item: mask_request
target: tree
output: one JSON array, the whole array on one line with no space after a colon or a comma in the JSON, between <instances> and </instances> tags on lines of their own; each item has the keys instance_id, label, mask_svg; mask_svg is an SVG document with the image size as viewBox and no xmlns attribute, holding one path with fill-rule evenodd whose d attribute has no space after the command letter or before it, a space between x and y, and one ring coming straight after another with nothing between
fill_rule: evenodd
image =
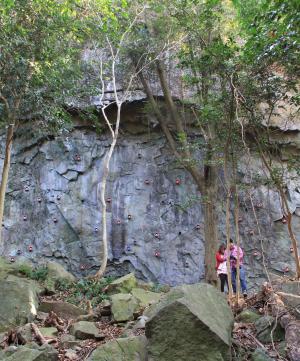
<instances>
[{"instance_id":1,"label":"tree","mask_svg":"<svg viewBox=\"0 0 300 361\"><path fill-rule=\"evenodd\" d=\"M71 90L76 89L76 82L79 78L79 57L85 35L89 33L89 26L83 22L81 0L65 0L61 1L49 0L45 1L37 0L2 0L0 7L0 115L1 125L6 128L6 142L0 189L0 224L2 224L4 209L6 187L7 185L10 165L11 149L15 131L22 121L30 121L27 119L42 119L47 126L56 128L62 125L67 118L65 107L68 102Z\"/></svg>"}]
</instances>

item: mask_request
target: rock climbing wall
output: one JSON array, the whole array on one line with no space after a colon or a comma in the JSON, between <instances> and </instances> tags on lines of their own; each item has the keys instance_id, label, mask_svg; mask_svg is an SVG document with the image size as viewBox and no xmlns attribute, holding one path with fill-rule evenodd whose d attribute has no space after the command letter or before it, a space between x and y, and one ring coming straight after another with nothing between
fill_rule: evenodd
<instances>
[{"instance_id":1,"label":"rock climbing wall","mask_svg":"<svg viewBox=\"0 0 300 361\"><path fill-rule=\"evenodd\" d=\"M72 132L55 137L47 137L24 130L18 133L13 149L12 163L7 194L3 227L4 244L0 252L8 258L27 259L40 264L51 259L58 261L78 276L91 273L99 267L101 258L101 207L97 195L102 173L102 163L110 143L108 133L97 134L91 127L77 126ZM106 200L108 205L107 216L109 240L109 262L108 273L122 274L134 269L141 278L165 284L195 283L204 276L204 227L202 209L195 186L189 174L177 165L162 134L157 130L128 123L123 129L111 163L110 174L107 186ZM240 222L241 240L246 252L246 267L250 285L258 284L265 278L264 265L270 270L281 274L288 273L294 269L286 225L281 219L280 203L276 192L264 186L256 186L253 195L253 202L260 228L258 229L248 191L241 191ZM220 241L225 241L225 204L223 192L221 188L219 193L220 207ZM300 196L296 183L289 188L291 205L294 211L300 204ZM248 166L242 161L239 175L245 184L249 183ZM294 215L295 232L300 236L300 218ZM251 163L254 173L259 171L259 164L255 160ZM2 135L1 148L3 154L4 137Z\"/></svg>"}]
</instances>

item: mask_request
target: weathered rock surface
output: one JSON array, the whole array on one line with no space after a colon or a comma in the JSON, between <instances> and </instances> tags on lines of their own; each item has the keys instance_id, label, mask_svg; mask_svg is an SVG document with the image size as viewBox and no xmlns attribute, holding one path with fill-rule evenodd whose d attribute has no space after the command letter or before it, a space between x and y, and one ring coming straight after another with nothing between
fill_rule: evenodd
<instances>
[{"instance_id":1,"label":"weathered rock surface","mask_svg":"<svg viewBox=\"0 0 300 361\"><path fill-rule=\"evenodd\" d=\"M268 343L272 342L272 337L274 342L281 341L285 339L285 334L284 330L280 325L278 321L277 324L275 318L271 316L264 316L260 318L255 322L255 325L257 333L256 337L259 341L263 343ZM271 332L273 329L272 336L271 338ZM274 327L276 322L276 326L275 329Z\"/></svg>"},{"instance_id":2,"label":"weathered rock surface","mask_svg":"<svg viewBox=\"0 0 300 361\"><path fill-rule=\"evenodd\" d=\"M121 293L119 294L115 294L111 296L111 310L113 317L113 319L117 322L124 322L129 320L133 320L134 316L134 313L138 310L139 306L138 300L130 294Z\"/></svg>"},{"instance_id":3,"label":"weathered rock surface","mask_svg":"<svg viewBox=\"0 0 300 361\"><path fill-rule=\"evenodd\" d=\"M39 329L42 335L46 338L53 338L58 335L58 330L54 327L40 327Z\"/></svg>"},{"instance_id":4,"label":"weathered rock surface","mask_svg":"<svg viewBox=\"0 0 300 361\"><path fill-rule=\"evenodd\" d=\"M88 359L88 361L143 361L148 361L147 356L146 347L147 341L144 336L136 336L134 337L124 338L120 338L109 342L102 346L100 346L92 353Z\"/></svg>"},{"instance_id":5,"label":"weathered rock surface","mask_svg":"<svg viewBox=\"0 0 300 361\"><path fill-rule=\"evenodd\" d=\"M121 275L135 270L138 277L157 283L167 284L196 283L204 276L204 236L203 209L200 202L196 201L197 193L196 186L187 172L177 166L163 136L151 120L140 116L143 112L144 102L124 106L122 130L126 136L120 138L111 162L111 171L107 187L107 197L111 199L107 208L109 261L108 273ZM11 172L9 178L5 208L3 234L4 244L0 251L8 260L13 255L18 260L28 260L35 264L46 260L58 262L77 276L94 272L100 265L102 244L101 240L100 203L96 196L102 174L103 159L110 141L108 134L98 135L93 128L79 122L77 127L72 131L57 137L45 136L20 127L13 148ZM262 235L248 233L252 229L257 229L247 190L240 195L242 221L240 225L241 240L246 253L246 268L249 285L259 285L265 277L260 253L262 237L268 269L282 275L286 265L293 271L293 258L285 224L280 221L282 214L278 193L267 186L257 186L253 191L253 198ZM294 212L293 225L296 236L300 239L300 204L299 179L288 183L287 192L290 208ZM260 177L264 177L263 166L254 156L250 163L246 160L241 160L239 175L243 183L250 184L248 170ZM219 240L225 239L225 210L219 209ZM299 132L285 134L299 145ZM0 138L0 153L3 158L4 134ZM197 130L192 130L193 136L198 137ZM181 182L180 186L175 183L177 177ZM4 159L0 159L1 168ZM220 200L223 194L219 191ZM31 244L32 252L28 251Z\"/></svg>"},{"instance_id":6,"label":"weathered rock surface","mask_svg":"<svg viewBox=\"0 0 300 361\"><path fill-rule=\"evenodd\" d=\"M255 312L251 310L247 309L244 309L237 317L237 321L240 322L249 323L253 323L259 319L261 318L261 316Z\"/></svg>"},{"instance_id":7,"label":"weathered rock surface","mask_svg":"<svg viewBox=\"0 0 300 361\"><path fill-rule=\"evenodd\" d=\"M233 315L223 296L212 286L205 284L197 284L195 285L185 285L174 289L164 296L161 301L150 308L146 315L150 317L146 324L145 330L148 341L148 349L151 360L156 361L215 361L230 360L230 355L231 335L233 323Z\"/></svg>"},{"instance_id":8,"label":"weathered rock surface","mask_svg":"<svg viewBox=\"0 0 300 361\"><path fill-rule=\"evenodd\" d=\"M38 310L42 312L48 313L48 312L52 311L58 315L59 317L66 318L70 318L75 319L79 316L87 314L88 313L84 310L72 304L67 302L57 301L42 301L40 305Z\"/></svg>"},{"instance_id":9,"label":"weathered rock surface","mask_svg":"<svg viewBox=\"0 0 300 361\"><path fill-rule=\"evenodd\" d=\"M280 297L285 304L298 319L300 319L300 281L286 281L288 282L281 283L276 286L277 291L280 296Z\"/></svg>"},{"instance_id":10,"label":"weathered rock surface","mask_svg":"<svg viewBox=\"0 0 300 361\"><path fill-rule=\"evenodd\" d=\"M274 361L276 360L267 355L265 351L260 348L258 348L252 353L251 358L251 360L254 361Z\"/></svg>"},{"instance_id":11,"label":"weathered rock surface","mask_svg":"<svg viewBox=\"0 0 300 361\"><path fill-rule=\"evenodd\" d=\"M7 275L0 279L0 332L8 330L18 325L22 325L29 321L30 322L35 318L38 306L38 294L41 290L36 282L28 279L17 277L13 275Z\"/></svg>"},{"instance_id":12,"label":"weathered rock surface","mask_svg":"<svg viewBox=\"0 0 300 361\"><path fill-rule=\"evenodd\" d=\"M82 321L80 321L73 324L70 329L70 334L74 336L75 336L75 338L83 340L92 338L94 339L101 340L105 337L99 334L99 330L94 322Z\"/></svg>"}]
</instances>

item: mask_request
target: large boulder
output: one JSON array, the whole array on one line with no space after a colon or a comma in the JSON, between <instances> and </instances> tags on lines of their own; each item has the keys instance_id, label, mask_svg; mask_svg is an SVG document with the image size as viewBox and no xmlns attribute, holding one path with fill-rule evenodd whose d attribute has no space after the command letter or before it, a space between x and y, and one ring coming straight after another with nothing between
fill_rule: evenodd
<instances>
[{"instance_id":1,"label":"large boulder","mask_svg":"<svg viewBox=\"0 0 300 361\"><path fill-rule=\"evenodd\" d=\"M148 340L148 349L151 361L221 361L230 360L230 356L231 336L233 324L233 315L223 295L215 288L207 284L196 284L194 285L184 285L173 289L163 297L160 302L150 307L146 314L150 318L146 324L146 336Z\"/></svg>"},{"instance_id":2,"label":"large boulder","mask_svg":"<svg viewBox=\"0 0 300 361\"><path fill-rule=\"evenodd\" d=\"M236 319L238 322L249 323L253 323L258 320L261 316L255 312L251 310L247 309L245 309L238 315Z\"/></svg>"},{"instance_id":3,"label":"large boulder","mask_svg":"<svg viewBox=\"0 0 300 361\"><path fill-rule=\"evenodd\" d=\"M108 292L112 294L113 293L130 293L132 289L137 287L137 280L133 272L122 277L117 279L111 283L108 287Z\"/></svg>"},{"instance_id":4,"label":"large boulder","mask_svg":"<svg viewBox=\"0 0 300 361\"><path fill-rule=\"evenodd\" d=\"M111 310L113 317L116 322L123 322L134 319L134 313L138 310L139 306L139 305L138 301L130 294L120 293L119 294L115 294L111 296Z\"/></svg>"},{"instance_id":5,"label":"large boulder","mask_svg":"<svg viewBox=\"0 0 300 361\"><path fill-rule=\"evenodd\" d=\"M70 318L74 319L82 315L86 315L87 313L86 311L72 304L67 302L57 301L44 301L40 304L39 309L39 311L42 312L48 313L52 311L58 315L59 317L66 318L66 319Z\"/></svg>"},{"instance_id":6,"label":"large boulder","mask_svg":"<svg viewBox=\"0 0 300 361\"><path fill-rule=\"evenodd\" d=\"M276 288L282 300L289 309L291 309L295 316L299 319L300 319L300 281L288 281L286 282L282 282L276 286Z\"/></svg>"},{"instance_id":7,"label":"large boulder","mask_svg":"<svg viewBox=\"0 0 300 361\"><path fill-rule=\"evenodd\" d=\"M47 277L44 283L46 290L51 293L55 293L55 286L58 280L66 283L70 283L75 282L76 278L70 272L66 271L64 267L58 263L53 261L47 263Z\"/></svg>"},{"instance_id":8,"label":"large boulder","mask_svg":"<svg viewBox=\"0 0 300 361\"><path fill-rule=\"evenodd\" d=\"M123 338L117 339L100 346L94 351L92 353L88 359L88 361L147 361L146 340L145 336L132 336L134 337Z\"/></svg>"},{"instance_id":9,"label":"large boulder","mask_svg":"<svg viewBox=\"0 0 300 361\"><path fill-rule=\"evenodd\" d=\"M22 325L33 320L37 314L38 302L38 295L41 291L40 287L35 281L24 278L17 277L13 275L8 275L5 277L0 279L0 313L1 317L0 320L0 332L8 330L17 325Z\"/></svg>"}]
</instances>

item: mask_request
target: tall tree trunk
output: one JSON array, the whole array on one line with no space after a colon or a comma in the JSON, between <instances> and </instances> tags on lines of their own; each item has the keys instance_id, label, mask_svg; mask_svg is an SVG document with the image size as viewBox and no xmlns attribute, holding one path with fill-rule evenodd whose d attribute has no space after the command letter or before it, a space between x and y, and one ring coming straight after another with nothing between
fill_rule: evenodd
<instances>
[{"instance_id":1,"label":"tall tree trunk","mask_svg":"<svg viewBox=\"0 0 300 361\"><path fill-rule=\"evenodd\" d=\"M100 268L94 276L94 278L99 279L103 276L106 270L108 258L108 242L107 233L106 210L107 207L105 197L107 178L108 178L109 172L110 161L115 148L116 143L118 138L119 129L121 114L121 107L122 103L117 103L117 117L116 124L114 132L110 126L110 128L112 135L112 142L110 146L109 150L104 160L103 169L103 175L100 186L100 196L102 208L102 238L103 252L101 261L102 261ZM110 124L105 113L103 113L106 120L109 126Z\"/></svg>"},{"instance_id":2,"label":"tall tree trunk","mask_svg":"<svg viewBox=\"0 0 300 361\"><path fill-rule=\"evenodd\" d=\"M5 197L7 185L10 166L11 153L11 149L14 132L14 123L10 124L9 124L6 135L5 157L2 171L2 175L0 189L0 242L0 246L2 243L2 226L4 211Z\"/></svg>"}]
</instances>

